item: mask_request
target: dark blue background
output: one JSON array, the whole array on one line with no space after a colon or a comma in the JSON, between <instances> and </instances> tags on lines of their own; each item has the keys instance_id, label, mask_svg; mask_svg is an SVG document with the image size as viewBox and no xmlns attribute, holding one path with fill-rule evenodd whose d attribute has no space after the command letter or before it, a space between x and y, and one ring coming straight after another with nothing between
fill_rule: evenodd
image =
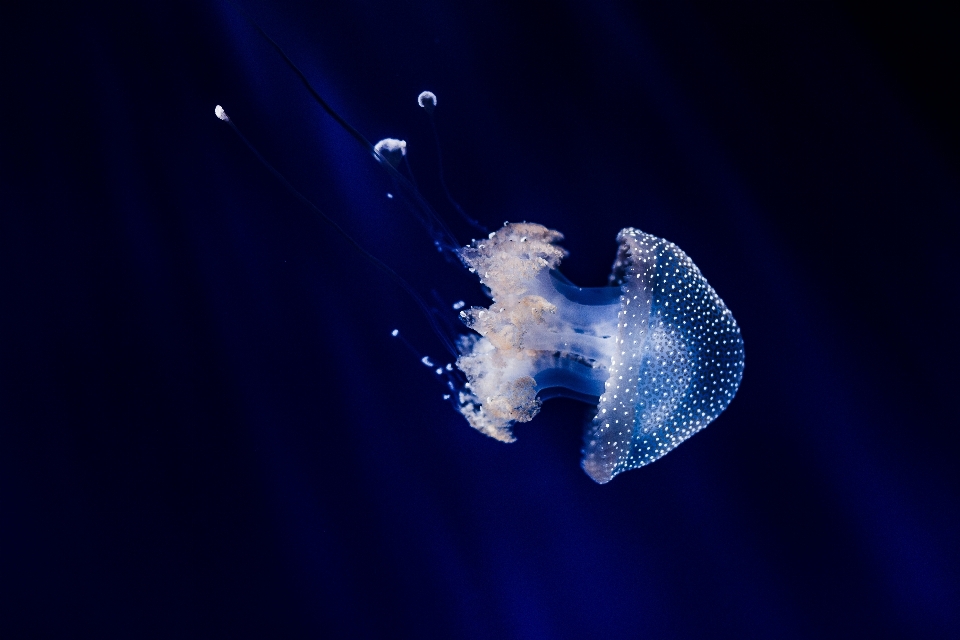
<instances>
[{"instance_id":1,"label":"dark blue background","mask_svg":"<svg viewBox=\"0 0 960 640\"><path fill-rule=\"evenodd\" d=\"M436 91L447 182L466 209L492 229L505 220L535 220L566 234L565 275L584 287L605 284L619 228L631 225L677 242L695 261L742 325L748 363L739 395L716 423L658 463L598 486L578 468L587 406L555 399L508 446L480 436L441 397L443 385L417 358L447 358L415 304L282 187L212 112L218 102L299 189L441 308L459 299L482 305L483 293L467 272L438 256L377 165L310 98L268 44L224 1L132 4L110 8L52 7L3 20L0 229L0 624L3 637L256 637L651 638L960 637L960 575L957 444L957 223L960 201L955 35L945 14L840 7L718 7L713 3L570 2L549 4L249 1L243 3L343 116L369 138L404 137L422 193L446 216L429 125L414 99L423 88ZM396 327L408 337L414 352L388 335Z\"/></svg>"}]
</instances>

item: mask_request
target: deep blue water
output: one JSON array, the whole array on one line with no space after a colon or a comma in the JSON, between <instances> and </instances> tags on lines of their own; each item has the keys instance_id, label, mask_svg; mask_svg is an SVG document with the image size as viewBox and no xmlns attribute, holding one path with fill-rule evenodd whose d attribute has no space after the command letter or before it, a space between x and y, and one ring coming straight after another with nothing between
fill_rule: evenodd
<instances>
[{"instance_id":1,"label":"deep blue water","mask_svg":"<svg viewBox=\"0 0 960 640\"><path fill-rule=\"evenodd\" d=\"M957 58L941 16L838 8L719 8L711 4L571 2L536 9L509 3L242 2L341 115L368 138L403 137L420 190L465 243L473 236L443 199L430 125L415 101L420 90L435 91L446 182L465 209L492 230L506 220L539 222L566 234L563 274L583 287L605 285L621 228L631 226L671 240L689 254L738 319L746 349L746 371L734 402L713 424L658 462L597 486L579 467L588 405L555 399L507 445L477 434L443 398L443 384L418 358L450 361L416 304L281 186L212 111L220 103L256 145L312 201L457 324L451 302L485 303L476 279L436 251L379 166L315 104L284 63L228 3L219 1L41 12L5 21L0 198L0 635L7 637L805 638L809 637L960 637L960 471L956 462L958 134L942 85L956 82ZM414 349L389 336L396 327Z\"/></svg>"}]
</instances>

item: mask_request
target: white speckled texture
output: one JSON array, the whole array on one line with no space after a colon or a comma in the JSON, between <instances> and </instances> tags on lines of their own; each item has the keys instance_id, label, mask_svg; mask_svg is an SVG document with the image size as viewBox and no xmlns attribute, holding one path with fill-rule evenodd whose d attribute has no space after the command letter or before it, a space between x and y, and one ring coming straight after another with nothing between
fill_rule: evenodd
<instances>
[{"instance_id":1,"label":"white speckled texture","mask_svg":"<svg viewBox=\"0 0 960 640\"><path fill-rule=\"evenodd\" d=\"M614 266L613 283L621 285L621 306L618 327L618 347L598 408L598 412L587 433L582 467L596 482L605 483L619 473L657 460L716 418L730 403L740 383L744 364L744 351L740 331L731 313L691 260L677 245L629 227L619 233L620 249Z\"/></svg>"}]
</instances>

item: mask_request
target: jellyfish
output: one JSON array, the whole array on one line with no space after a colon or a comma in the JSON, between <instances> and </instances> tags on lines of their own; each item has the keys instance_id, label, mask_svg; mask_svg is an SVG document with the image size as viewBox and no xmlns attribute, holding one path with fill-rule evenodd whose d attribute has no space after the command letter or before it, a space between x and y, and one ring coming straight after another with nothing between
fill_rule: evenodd
<instances>
[{"instance_id":1,"label":"jellyfish","mask_svg":"<svg viewBox=\"0 0 960 640\"><path fill-rule=\"evenodd\" d=\"M464 263L486 285L494 304L460 311L461 320L476 333L460 339L461 356L456 363L468 380L459 394L460 410L472 427L498 441L513 442L512 424L532 420L546 397L567 396L596 403L596 414L586 431L582 469L599 484L607 483L618 473L654 462L715 419L730 403L739 385L744 367L743 340L732 314L689 257L677 245L634 228L624 228L617 237L619 245L608 287L577 288L557 270L566 252L556 244L564 237L558 232L534 223L507 224L484 240L476 240L460 252Z\"/></svg>"},{"instance_id":2,"label":"jellyfish","mask_svg":"<svg viewBox=\"0 0 960 640\"><path fill-rule=\"evenodd\" d=\"M729 405L739 387L745 363L742 336L733 315L690 258L676 244L628 226L617 235L618 248L607 287L579 288L562 275L558 266L567 253L560 245L562 233L532 222L507 223L500 229L464 245L457 244L447 226L400 171L408 150L407 142L387 137L374 145L336 113L274 41L250 17L243 14L298 75L319 105L377 160L407 197L438 249L452 253L479 280L492 300L490 307L454 308L468 332L450 339L412 286L371 253L300 193L263 158L218 104L215 115L230 125L261 160L299 198L316 211L367 258L390 275L420 306L432 327L456 357L456 367L437 368L437 372L460 372L448 378L449 397L472 428L501 442L514 442L513 425L533 420L544 401L554 397L569 397L594 405L596 415L586 427L581 467L592 480L604 485L620 473L656 461L712 422ZM436 94L425 90L417 101L431 119L438 102ZM480 227L453 199L442 179L441 184L454 209L473 227Z\"/></svg>"}]
</instances>

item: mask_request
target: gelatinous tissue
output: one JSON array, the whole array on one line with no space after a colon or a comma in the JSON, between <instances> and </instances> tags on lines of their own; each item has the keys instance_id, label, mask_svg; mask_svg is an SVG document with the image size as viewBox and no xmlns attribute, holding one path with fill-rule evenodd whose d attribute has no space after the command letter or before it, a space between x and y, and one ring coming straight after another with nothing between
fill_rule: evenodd
<instances>
[{"instance_id":1,"label":"gelatinous tissue","mask_svg":"<svg viewBox=\"0 0 960 640\"><path fill-rule=\"evenodd\" d=\"M673 243L632 228L622 229L609 287L579 288L556 271L566 252L557 245L563 235L536 223L512 223L461 250L461 259L487 288L493 301L490 307L460 311L461 320L477 334L461 337L458 365L468 380L459 397L460 411L474 428L505 443L513 441L512 424L531 420L538 413L543 397L559 395L596 399L597 413L587 429L581 466L597 483L608 483L616 474L654 462L715 419L730 403L739 385L744 367L743 340L732 314L689 257Z\"/></svg>"}]
</instances>

